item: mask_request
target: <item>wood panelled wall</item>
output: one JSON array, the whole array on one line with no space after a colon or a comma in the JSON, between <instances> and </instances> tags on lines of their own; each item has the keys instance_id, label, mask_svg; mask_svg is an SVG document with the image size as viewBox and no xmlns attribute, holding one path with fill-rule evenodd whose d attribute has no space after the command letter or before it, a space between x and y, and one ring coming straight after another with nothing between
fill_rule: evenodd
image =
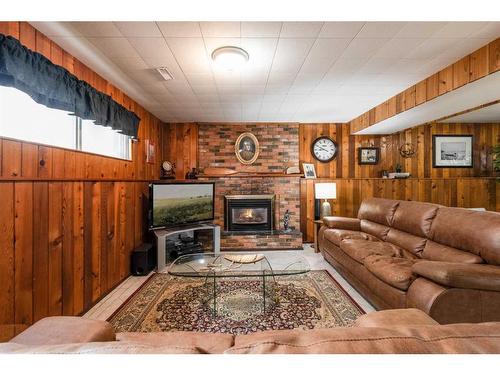
<instances>
[{"instance_id":1,"label":"wood panelled wall","mask_svg":"<svg viewBox=\"0 0 500 375\"><path fill-rule=\"evenodd\" d=\"M351 121L351 131L354 133L402 112L424 103L455 89L500 70L500 37L487 45L477 50L429 77L412 86L361 115Z\"/></svg>"},{"instance_id":2,"label":"wood panelled wall","mask_svg":"<svg viewBox=\"0 0 500 375\"><path fill-rule=\"evenodd\" d=\"M144 240L144 208L147 197L147 182L158 177L161 157L160 136L161 122L115 87L73 57L26 22L0 22L0 33L16 36L26 47L41 53L55 63L62 66L97 89L110 95L119 103L133 111L141 118L138 141L132 144L132 162L75 151L7 139L0 139L0 286L0 341L5 341L43 317L54 315L78 315L88 309L130 273L129 253ZM145 163L145 138L152 141L159 147L156 164Z\"/></svg>"},{"instance_id":3,"label":"wood panelled wall","mask_svg":"<svg viewBox=\"0 0 500 375\"><path fill-rule=\"evenodd\" d=\"M186 173L193 168L198 168L198 124L194 123L179 123L175 124L165 124L162 128L160 134L163 159L175 163L175 176L177 180L181 180L185 178Z\"/></svg>"},{"instance_id":4,"label":"wood panelled wall","mask_svg":"<svg viewBox=\"0 0 500 375\"><path fill-rule=\"evenodd\" d=\"M488 176L499 175L493 172L491 149L494 145L500 143L500 123L490 124L471 124L459 123L455 124L441 123L431 123L386 136L372 135L355 136L350 135L349 124L300 124L299 133L300 163L314 163L318 178L375 178L382 177L382 170L394 171L396 164L401 164L404 172L410 172L412 177L427 178ZM443 134L474 135L474 168L432 168L432 135ZM310 151L311 142L318 137L328 135L337 142L339 147L339 152L335 160L329 163L322 163L313 158ZM376 165L358 165L358 147L380 147L380 162ZM410 143L416 149L416 155L411 158L401 158L399 148L406 143Z\"/></svg>"},{"instance_id":5,"label":"wood panelled wall","mask_svg":"<svg viewBox=\"0 0 500 375\"><path fill-rule=\"evenodd\" d=\"M314 199L314 182L337 182L337 199L333 204L337 215L355 217L362 200L369 197L382 197L396 199L407 199L431 202L450 206L467 207L484 207L489 210L500 211L500 184L496 182L494 177L500 174L493 171L491 149L493 145L500 143L500 124L455 124L433 123L413 128L387 136L350 136L349 124L301 124L299 130L300 162L314 163L319 180L301 180L301 229L307 241L313 241ZM472 134L474 138L474 168L432 168L432 138L433 134ZM328 135L337 141L340 149L336 160L330 163L320 163L311 156L310 144L317 136ZM380 162L376 165L358 165L358 156L357 149L363 146L371 146L380 147ZM396 163L401 163L404 171L411 173L412 178L405 180L388 180L380 178L382 170L394 171ZM399 147L406 143L411 143L417 151L415 157L403 159L399 153Z\"/></svg>"}]
</instances>

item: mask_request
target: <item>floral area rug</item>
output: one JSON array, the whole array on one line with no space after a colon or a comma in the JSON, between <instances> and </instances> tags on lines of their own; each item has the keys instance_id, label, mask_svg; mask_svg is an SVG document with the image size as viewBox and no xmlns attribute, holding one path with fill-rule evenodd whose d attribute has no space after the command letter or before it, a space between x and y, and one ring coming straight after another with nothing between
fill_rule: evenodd
<instances>
[{"instance_id":1,"label":"floral area rug","mask_svg":"<svg viewBox=\"0 0 500 375\"><path fill-rule=\"evenodd\" d=\"M170 276L166 274L155 274L114 313L108 320L114 327L117 332L137 332L190 331L239 334L245 334L259 331L291 329L312 329L350 326L364 312L331 276L327 271L311 271L307 274L277 277L276 303L267 303L265 310L263 306L262 285L260 279L226 279L217 281L216 315L214 314L213 299L207 298L207 287L203 280Z\"/></svg>"}]
</instances>

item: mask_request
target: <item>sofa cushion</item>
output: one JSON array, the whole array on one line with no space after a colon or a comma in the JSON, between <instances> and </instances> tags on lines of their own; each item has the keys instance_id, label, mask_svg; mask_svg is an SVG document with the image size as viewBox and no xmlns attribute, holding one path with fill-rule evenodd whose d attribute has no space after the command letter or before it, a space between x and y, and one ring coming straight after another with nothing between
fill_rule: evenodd
<instances>
[{"instance_id":1,"label":"sofa cushion","mask_svg":"<svg viewBox=\"0 0 500 375\"><path fill-rule=\"evenodd\" d=\"M478 264L483 263L482 258L474 254L453 248L428 240L422 253L422 258L434 261L453 262L459 263Z\"/></svg>"},{"instance_id":2,"label":"sofa cushion","mask_svg":"<svg viewBox=\"0 0 500 375\"><path fill-rule=\"evenodd\" d=\"M378 278L390 285L401 290L407 290L416 277L412 272L412 266L417 261L409 259L376 255L371 255L373 256L366 257L363 262L364 266Z\"/></svg>"},{"instance_id":3,"label":"sofa cushion","mask_svg":"<svg viewBox=\"0 0 500 375\"><path fill-rule=\"evenodd\" d=\"M392 227L419 237L426 237L429 235L432 222L435 217L440 206L434 204L411 201L400 201L394 215Z\"/></svg>"},{"instance_id":4,"label":"sofa cushion","mask_svg":"<svg viewBox=\"0 0 500 375\"><path fill-rule=\"evenodd\" d=\"M222 353L233 345L235 337L231 334L183 331L182 333L176 332L151 332L147 333L137 332L129 332L119 333L116 335L117 341L124 342L131 344L138 344L149 345L157 347L176 347L189 349L199 353L207 353L218 354Z\"/></svg>"},{"instance_id":5,"label":"sofa cushion","mask_svg":"<svg viewBox=\"0 0 500 375\"><path fill-rule=\"evenodd\" d=\"M500 265L500 213L492 212L483 212L475 211L459 208L452 208L444 207L439 209L435 219L433 221L431 228L430 238L436 242L454 248L470 252L480 257L490 264Z\"/></svg>"},{"instance_id":6,"label":"sofa cushion","mask_svg":"<svg viewBox=\"0 0 500 375\"><path fill-rule=\"evenodd\" d=\"M390 227L367 220L363 219L360 222L361 231L372 235L376 237L381 240L385 241L387 234L389 231Z\"/></svg>"},{"instance_id":7,"label":"sofa cushion","mask_svg":"<svg viewBox=\"0 0 500 375\"><path fill-rule=\"evenodd\" d=\"M369 234L357 231L346 230L340 229L328 229L324 231L324 238L336 245L340 246L341 241L345 239L356 239L373 241L377 241L377 239Z\"/></svg>"},{"instance_id":8,"label":"sofa cushion","mask_svg":"<svg viewBox=\"0 0 500 375\"><path fill-rule=\"evenodd\" d=\"M111 324L105 321L89 319L80 317L59 316L43 318L9 341L13 343L28 345L53 345L71 343L102 342L115 340L115 333Z\"/></svg>"},{"instance_id":9,"label":"sofa cushion","mask_svg":"<svg viewBox=\"0 0 500 375\"><path fill-rule=\"evenodd\" d=\"M427 239L425 238L416 236L406 232L391 228L388 233L386 239L389 242L402 248L407 250L416 256L421 258L421 254L424 249Z\"/></svg>"},{"instance_id":10,"label":"sofa cushion","mask_svg":"<svg viewBox=\"0 0 500 375\"><path fill-rule=\"evenodd\" d=\"M410 308L408 309L394 309L378 311L362 315L356 319L353 326L360 327L380 327L403 326L430 325L436 325L440 324L437 322L421 310L414 308Z\"/></svg>"},{"instance_id":11,"label":"sofa cushion","mask_svg":"<svg viewBox=\"0 0 500 375\"><path fill-rule=\"evenodd\" d=\"M363 201L358 212L358 218L363 220L367 220L383 225L387 226L391 226L393 221L394 214L400 202L396 200L385 199L381 198L371 198L363 200Z\"/></svg>"},{"instance_id":12,"label":"sofa cushion","mask_svg":"<svg viewBox=\"0 0 500 375\"><path fill-rule=\"evenodd\" d=\"M362 264L365 258L371 255L385 255L390 257L395 255L399 253L399 249L395 246L391 244L385 242L377 241L378 242L362 240L354 239L346 239L341 242L340 247L345 253L355 260Z\"/></svg>"}]
</instances>

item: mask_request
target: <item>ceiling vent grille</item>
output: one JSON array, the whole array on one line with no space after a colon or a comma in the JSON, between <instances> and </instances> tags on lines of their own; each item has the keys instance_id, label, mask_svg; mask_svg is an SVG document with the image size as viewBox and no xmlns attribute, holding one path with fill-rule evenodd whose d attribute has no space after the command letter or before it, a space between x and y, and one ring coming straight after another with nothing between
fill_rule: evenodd
<instances>
[{"instance_id":1,"label":"ceiling vent grille","mask_svg":"<svg viewBox=\"0 0 500 375\"><path fill-rule=\"evenodd\" d=\"M173 76L166 67L160 67L156 69L160 74L166 81L173 80L174 78Z\"/></svg>"}]
</instances>

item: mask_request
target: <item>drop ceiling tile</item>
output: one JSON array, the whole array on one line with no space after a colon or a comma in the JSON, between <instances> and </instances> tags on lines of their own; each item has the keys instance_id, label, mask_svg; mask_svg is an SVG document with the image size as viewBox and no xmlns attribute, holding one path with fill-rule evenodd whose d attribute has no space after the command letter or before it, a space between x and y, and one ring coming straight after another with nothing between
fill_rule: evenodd
<instances>
[{"instance_id":1,"label":"drop ceiling tile","mask_svg":"<svg viewBox=\"0 0 500 375\"><path fill-rule=\"evenodd\" d=\"M162 35L160 31L155 22L139 22L136 21L132 22L113 22L120 31L123 36L128 37L161 37Z\"/></svg>"},{"instance_id":2,"label":"drop ceiling tile","mask_svg":"<svg viewBox=\"0 0 500 375\"><path fill-rule=\"evenodd\" d=\"M280 39L277 48L273 63L270 72L284 74L295 74L298 72L315 40L310 38L305 38L303 39Z\"/></svg>"},{"instance_id":3,"label":"drop ceiling tile","mask_svg":"<svg viewBox=\"0 0 500 375\"><path fill-rule=\"evenodd\" d=\"M380 48L374 55L374 57L379 58L403 58L408 55L412 53L417 47L423 43L427 39L421 38L407 38L401 39L393 38Z\"/></svg>"},{"instance_id":4,"label":"drop ceiling tile","mask_svg":"<svg viewBox=\"0 0 500 375\"><path fill-rule=\"evenodd\" d=\"M200 27L198 22L157 22L157 24L162 33L164 37L200 37L202 36Z\"/></svg>"},{"instance_id":5,"label":"drop ceiling tile","mask_svg":"<svg viewBox=\"0 0 500 375\"><path fill-rule=\"evenodd\" d=\"M487 38L491 40L497 39L500 34L500 22L488 22L487 24L475 32L469 35L469 37L474 38Z\"/></svg>"},{"instance_id":6,"label":"drop ceiling tile","mask_svg":"<svg viewBox=\"0 0 500 375\"><path fill-rule=\"evenodd\" d=\"M395 35L395 38L428 38L430 37L444 27L448 23L444 22L407 22L405 26Z\"/></svg>"},{"instance_id":7,"label":"drop ceiling tile","mask_svg":"<svg viewBox=\"0 0 500 375\"><path fill-rule=\"evenodd\" d=\"M342 57L349 58L369 58L373 56L382 46L386 44L389 40L388 38L378 38L374 39L372 38L368 38L360 39L356 38L351 42L342 55Z\"/></svg>"},{"instance_id":8,"label":"drop ceiling tile","mask_svg":"<svg viewBox=\"0 0 500 375\"><path fill-rule=\"evenodd\" d=\"M196 85L201 86L214 85L215 83L212 74L203 74L189 73L191 74L186 74L186 78L189 83L193 86Z\"/></svg>"},{"instance_id":9,"label":"drop ceiling tile","mask_svg":"<svg viewBox=\"0 0 500 375\"><path fill-rule=\"evenodd\" d=\"M209 62L207 57L204 43L202 38L166 38L167 43L184 73L203 73L207 74L211 73Z\"/></svg>"},{"instance_id":10,"label":"drop ceiling tile","mask_svg":"<svg viewBox=\"0 0 500 375\"><path fill-rule=\"evenodd\" d=\"M144 70L149 68L145 61L139 56L134 56L132 57L125 57L115 58L114 57L113 62L124 71L137 70Z\"/></svg>"},{"instance_id":11,"label":"drop ceiling tile","mask_svg":"<svg viewBox=\"0 0 500 375\"><path fill-rule=\"evenodd\" d=\"M87 39L107 56L111 58L116 57L124 58L125 57L137 57L138 54L130 43L126 38L120 37L121 38L116 37L96 38L92 37Z\"/></svg>"},{"instance_id":12,"label":"drop ceiling tile","mask_svg":"<svg viewBox=\"0 0 500 375\"><path fill-rule=\"evenodd\" d=\"M376 38L392 38L408 23L404 22L366 22L360 31L356 36L356 38L367 38L371 39Z\"/></svg>"},{"instance_id":13,"label":"drop ceiling tile","mask_svg":"<svg viewBox=\"0 0 500 375\"><path fill-rule=\"evenodd\" d=\"M291 85L292 84L278 84L280 85L272 84L268 84L267 86L266 84L266 89L265 93L268 94L286 94L288 91Z\"/></svg>"},{"instance_id":14,"label":"drop ceiling tile","mask_svg":"<svg viewBox=\"0 0 500 375\"><path fill-rule=\"evenodd\" d=\"M240 37L241 35L240 22L200 22L200 26L202 33L203 37Z\"/></svg>"},{"instance_id":15,"label":"drop ceiling tile","mask_svg":"<svg viewBox=\"0 0 500 375\"><path fill-rule=\"evenodd\" d=\"M282 22L241 22L241 37L278 37L280 33Z\"/></svg>"},{"instance_id":16,"label":"drop ceiling tile","mask_svg":"<svg viewBox=\"0 0 500 375\"><path fill-rule=\"evenodd\" d=\"M432 38L463 38L467 37L476 32L480 31L483 27L487 25L487 22L448 22L445 26L432 35Z\"/></svg>"},{"instance_id":17,"label":"drop ceiling tile","mask_svg":"<svg viewBox=\"0 0 500 375\"><path fill-rule=\"evenodd\" d=\"M198 95L217 95L217 87L214 85L193 85L191 86L194 93Z\"/></svg>"},{"instance_id":18,"label":"drop ceiling tile","mask_svg":"<svg viewBox=\"0 0 500 375\"><path fill-rule=\"evenodd\" d=\"M241 38L240 46L249 54L249 60L243 69L246 71L264 70L268 72L273 61L278 42L278 38Z\"/></svg>"},{"instance_id":19,"label":"drop ceiling tile","mask_svg":"<svg viewBox=\"0 0 500 375\"><path fill-rule=\"evenodd\" d=\"M271 73L269 76L268 81L268 85L282 85L292 84L296 76L296 74L285 74Z\"/></svg>"},{"instance_id":20,"label":"drop ceiling tile","mask_svg":"<svg viewBox=\"0 0 500 375\"><path fill-rule=\"evenodd\" d=\"M113 22L72 22L73 27L82 35L86 37L121 37L123 36L120 31Z\"/></svg>"},{"instance_id":21,"label":"drop ceiling tile","mask_svg":"<svg viewBox=\"0 0 500 375\"><path fill-rule=\"evenodd\" d=\"M322 38L354 38L359 32L362 28L365 22L325 22L320 32L319 37Z\"/></svg>"},{"instance_id":22,"label":"drop ceiling tile","mask_svg":"<svg viewBox=\"0 0 500 375\"><path fill-rule=\"evenodd\" d=\"M398 59L390 58L385 58L373 57L365 63L358 71L358 73L365 74L377 74L387 70L398 61Z\"/></svg>"},{"instance_id":23,"label":"drop ceiling tile","mask_svg":"<svg viewBox=\"0 0 500 375\"><path fill-rule=\"evenodd\" d=\"M323 25L323 22L283 22L280 35L280 38L316 38L318 35Z\"/></svg>"},{"instance_id":24,"label":"drop ceiling tile","mask_svg":"<svg viewBox=\"0 0 500 375\"><path fill-rule=\"evenodd\" d=\"M456 44L463 40L459 38L433 38L426 40L422 43L413 51L405 56L405 58L416 59L431 59L439 55L448 49L453 47Z\"/></svg>"}]
</instances>

